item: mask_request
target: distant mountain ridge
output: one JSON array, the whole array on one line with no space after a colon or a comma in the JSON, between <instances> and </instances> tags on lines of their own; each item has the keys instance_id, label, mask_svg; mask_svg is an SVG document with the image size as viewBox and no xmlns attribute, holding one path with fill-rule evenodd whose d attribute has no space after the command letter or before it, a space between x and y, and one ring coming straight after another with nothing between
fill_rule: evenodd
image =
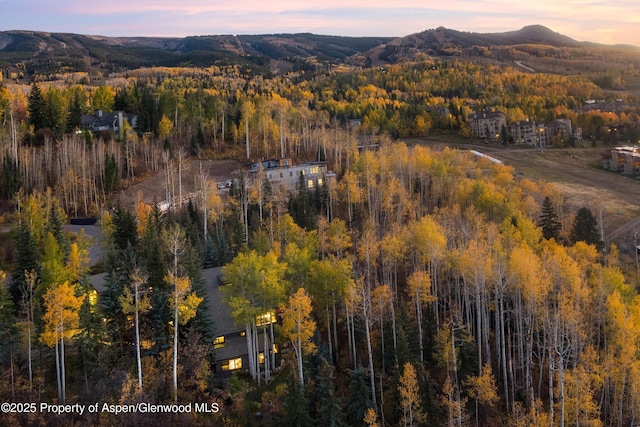
<instances>
[{"instance_id":1,"label":"distant mountain ridge","mask_svg":"<svg viewBox=\"0 0 640 427\"><path fill-rule=\"evenodd\" d=\"M539 25L530 25L519 30L500 33L481 33L463 32L441 27L397 38L385 37L348 37L317 35L308 33L252 35L211 35L182 37L115 37L30 31L0 31L0 69L10 74L19 71L31 74L45 74L85 71L111 72L151 66L185 66L238 65L250 72L266 73L270 70L313 69L324 64L349 63L359 65L380 65L415 59L418 54L433 56L475 56L481 48L517 45L539 45L560 48L570 48L606 46L587 42L580 42Z\"/></svg>"}]
</instances>

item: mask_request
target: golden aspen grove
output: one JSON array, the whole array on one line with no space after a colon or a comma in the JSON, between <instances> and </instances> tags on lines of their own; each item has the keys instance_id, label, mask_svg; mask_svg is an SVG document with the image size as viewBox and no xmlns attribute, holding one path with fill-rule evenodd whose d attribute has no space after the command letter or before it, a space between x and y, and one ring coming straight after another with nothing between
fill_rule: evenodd
<instances>
[{"instance_id":1,"label":"golden aspen grove","mask_svg":"<svg viewBox=\"0 0 640 427\"><path fill-rule=\"evenodd\" d=\"M534 152L539 147L519 147L508 139L488 141L473 137L469 116L478 111L502 112L509 121L568 119L582 130L583 140L558 139L544 153L552 158L560 149L602 147L640 139L638 94L623 88L640 77L637 58L610 78L597 65L581 74L527 71L511 63L422 56L381 66L300 62L288 72L262 72L264 63L173 67L142 67L100 75L39 73L29 83L16 78L0 81L0 293L0 398L2 402L33 404L39 410L0 413L0 426L168 425L271 426L570 426L615 427L640 425L640 282L636 253L604 237L603 215L596 204L575 207L560 186L519 173L513 166L471 153L469 148ZM327 166L328 173L314 185L302 175L294 191L275 184L263 166L249 172L249 163L275 158ZM135 113L137 122L122 125L117 132L87 130L80 119L98 110ZM568 70L574 50L520 45L521 54L549 58L549 70ZM55 414L40 410L42 404L98 405L105 410ZM626 105L615 113L581 109L594 98ZM190 411L110 411L147 405L190 405ZM94 234L69 228L68 221L95 217ZM615 174L629 194L640 194L639 181ZM153 197L135 190L146 182L159 192ZM221 356L238 345L243 358ZM214 319L228 312L228 325Z\"/></svg>"}]
</instances>

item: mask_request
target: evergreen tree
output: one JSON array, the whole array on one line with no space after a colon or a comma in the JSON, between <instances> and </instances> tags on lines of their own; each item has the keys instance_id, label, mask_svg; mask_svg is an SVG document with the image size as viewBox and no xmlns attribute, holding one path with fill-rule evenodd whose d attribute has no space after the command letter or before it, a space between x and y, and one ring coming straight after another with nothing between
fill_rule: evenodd
<instances>
[{"instance_id":1,"label":"evergreen tree","mask_svg":"<svg viewBox=\"0 0 640 427\"><path fill-rule=\"evenodd\" d=\"M115 248L118 251L126 249L129 245L135 248L138 242L137 225L137 220L134 214L120 205L117 205L114 209L112 220L114 228L114 236L113 236Z\"/></svg>"},{"instance_id":2,"label":"evergreen tree","mask_svg":"<svg viewBox=\"0 0 640 427\"><path fill-rule=\"evenodd\" d=\"M306 230L311 230L315 228L317 220L316 216L314 194L308 188L305 176L301 172L298 185L297 186L297 194L289 199L289 210L296 224L302 227Z\"/></svg>"},{"instance_id":3,"label":"evergreen tree","mask_svg":"<svg viewBox=\"0 0 640 427\"><path fill-rule=\"evenodd\" d=\"M62 134L64 131L66 126L68 106L64 99L60 90L50 87L45 95L45 103L46 107L45 114L45 127L48 127L58 135Z\"/></svg>"},{"instance_id":4,"label":"evergreen tree","mask_svg":"<svg viewBox=\"0 0 640 427\"><path fill-rule=\"evenodd\" d=\"M89 396L96 395L99 385L105 378L109 378L109 373L100 358L103 347L103 343L108 340L107 332L102 316L96 315L96 307L92 301L91 294L97 292L89 285L81 285L83 290L83 294L91 295L85 299L80 309L79 316L80 327L76 340L77 356L82 369L81 375L85 390L85 395Z\"/></svg>"},{"instance_id":5,"label":"evergreen tree","mask_svg":"<svg viewBox=\"0 0 640 427\"><path fill-rule=\"evenodd\" d=\"M0 197L9 200L18 191L21 186L20 179L20 171L18 167L17 160L12 158L7 151L2 162L2 173L0 176Z\"/></svg>"},{"instance_id":6,"label":"evergreen tree","mask_svg":"<svg viewBox=\"0 0 640 427\"><path fill-rule=\"evenodd\" d=\"M0 345L0 362L6 360L8 354L12 351L13 347L17 340L18 336L17 329L15 324L14 309L11 296L4 282L7 275L0 269L0 341L3 345Z\"/></svg>"},{"instance_id":7,"label":"evergreen tree","mask_svg":"<svg viewBox=\"0 0 640 427\"><path fill-rule=\"evenodd\" d=\"M107 330L111 337L113 342L118 342L121 346L114 346L115 350L122 349L125 332L127 332L129 323L123 310L119 299L123 292L125 287L131 283L131 277L137 265L137 257L134 248L129 244L125 249L121 250L112 249L107 255L106 265L107 273L105 279L105 290L101 295L101 303L107 322Z\"/></svg>"},{"instance_id":8,"label":"evergreen tree","mask_svg":"<svg viewBox=\"0 0 640 427\"><path fill-rule=\"evenodd\" d=\"M346 408L347 422L349 426L359 426L363 425L363 419L368 408L373 408L373 404L370 398L371 394L370 390L367 384L367 380L368 376L364 368L360 368L355 370L350 370L348 374L349 378L349 397Z\"/></svg>"},{"instance_id":9,"label":"evergreen tree","mask_svg":"<svg viewBox=\"0 0 640 427\"><path fill-rule=\"evenodd\" d=\"M315 397L316 409L316 425L320 427L337 427L344 426L341 402L335 394L335 369L325 358L320 356L315 364L317 368Z\"/></svg>"},{"instance_id":10,"label":"evergreen tree","mask_svg":"<svg viewBox=\"0 0 640 427\"><path fill-rule=\"evenodd\" d=\"M599 251L604 248L604 243L601 238L598 228L598 224L592 212L587 207L582 207L578 212L574 220L570 236L571 242L575 244L576 242L581 241L594 245L598 248Z\"/></svg>"},{"instance_id":11,"label":"evergreen tree","mask_svg":"<svg viewBox=\"0 0 640 427\"><path fill-rule=\"evenodd\" d=\"M500 132L501 142L503 144L507 144L509 141L509 135L506 126L503 124L501 127L501 134Z\"/></svg>"},{"instance_id":12,"label":"evergreen tree","mask_svg":"<svg viewBox=\"0 0 640 427\"><path fill-rule=\"evenodd\" d=\"M64 225L67 219L66 215L63 210L59 207L57 202L54 201L51 205L48 219L47 230L51 233L58 243L65 256L68 256L70 249L70 243L68 238L64 232Z\"/></svg>"},{"instance_id":13,"label":"evergreen tree","mask_svg":"<svg viewBox=\"0 0 640 427\"><path fill-rule=\"evenodd\" d=\"M15 243L16 247L17 257L12 292L15 301L19 300L19 289L24 288L26 283L25 274L30 271L39 271L39 267L38 262L39 258L37 250L37 243L30 229L24 221L19 226L17 230Z\"/></svg>"},{"instance_id":14,"label":"evergreen tree","mask_svg":"<svg viewBox=\"0 0 640 427\"><path fill-rule=\"evenodd\" d=\"M190 150L192 155L199 156L201 150L205 144L205 139L202 127L199 123L196 134L192 135L190 141Z\"/></svg>"},{"instance_id":15,"label":"evergreen tree","mask_svg":"<svg viewBox=\"0 0 640 427\"><path fill-rule=\"evenodd\" d=\"M47 108L46 101L39 86L33 82L28 100L29 123L33 125L35 132L48 126L46 122Z\"/></svg>"},{"instance_id":16,"label":"evergreen tree","mask_svg":"<svg viewBox=\"0 0 640 427\"><path fill-rule=\"evenodd\" d=\"M285 407L286 414L285 425L292 427L310 426L313 425L313 421L308 411L308 403L302 386L296 377L292 375L289 380L285 397Z\"/></svg>"},{"instance_id":17,"label":"evergreen tree","mask_svg":"<svg viewBox=\"0 0 640 427\"><path fill-rule=\"evenodd\" d=\"M547 240L553 238L557 241L559 240L560 234L562 228L558 218L558 216L550 198L546 196L543 202L540 218L539 224L542 228L543 237Z\"/></svg>"},{"instance_id":18,"label":"evergreen tree","mask_svg":"<svg viewBox=\"0 0 640 427\"><path fill-rule=\"evenodd\" d=\"M70 133L81 126L81 118L85 111L86 98L83 91L79 88L74 90L69 103L67 119L66 124L66 132Z\"/></svg>"},{"instance_id":19,"label":"evergreen tree","mask_svg":"<svg viewBox=\"0 0 640 427\"><path fill-rule=\"evenodd\" d=\"M104 173L103 186L105 193L110 194L118 188L119 182L119 174L117 162L114 153L105 156L105 161Z\"/></svg>"}]
</instances>

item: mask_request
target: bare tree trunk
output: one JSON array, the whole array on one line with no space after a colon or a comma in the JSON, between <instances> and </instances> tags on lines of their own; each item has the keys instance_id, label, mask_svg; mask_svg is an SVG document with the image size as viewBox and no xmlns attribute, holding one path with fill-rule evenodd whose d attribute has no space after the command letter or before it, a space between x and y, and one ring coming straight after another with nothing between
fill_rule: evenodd
<instances>
[{"instance_id":1,"label":"bare tree trunk","mask_svg":"<svg viewBox=\"0 0 640 427\"><path fill-rule=\"evenodd\" d=\"M250 324L246 322L245 327L245 333L246 337L248 354L249 368L249 372L251 376L254 381L256 378L256 372L254 354L255 353L254 348L254 341L252 337L252 328Z\"/></svg>"},{"instance_id":2,"label":"bare tree trunk","mask_svg":"<svg viewBox=\"0 0 640 427\"><path fill-rule=\"evenodd\" d=\"M56 372L57 380L58 395L58 399L59 403L63 403L62 393L61 372L60 365L59 342L56 342L55 347Z\"/></svg>"},{"instance_id":3,"label":"bare tree trunk","mask_svg":"<svg viewBox=\"0 0 640 427\"><path fill-rule=\"evenodd\" d=\"M265 384L269 384L270 380L270 369L269 362L270 362L268 342L266 325L264 325L263 330L264 353L263 354L265 378Z\"/></svg>"},{"instance_id":4,"label":"bare tree trunk","mask_svg":"<svg viewBox=\"0 0 640 427\"><path fill-rule=\"evenodd\" d=\"M178 171L179 193L179 207L181 208L183 203L182 184L182 165L185 154L182 148L178 150Z\"/></svg>"},{"instance_id":5,"label":"bare tree trunk","mask_svg":"<svg viewBox=\"0 0 640 427\"><path fill-rule=\"evenodd\" d=\"M141 359L140 343L139 324L139 304L138 306L139 298L139 291L138 284L136 281L135 286L135 327L136 349L136 356L137 360L138 376L139 390L142 390L143 386L142 374Z\"/></svg>"},{"instance_id":6,"label":"bare tree trunk","mask_svg":"<svg viewBox=\"0 0 640 427\"><path fill-rule=\"evenodd\" d=\"M372 352L370 330L370 322L368 316L364 319L365 321L365 326L367 345L370 376L371 395L374 408L377 408L376 390L375 381L375 374L373 362L373 357Z\"/></svg>"},{"instance_id":7,"label":"bare tree trunk","mask_svg":"<svg viewBox=\"0 0 640 427\"><path fill-rule=\"evenodd\" d=\"M549 379L548 389L549 393L549 411L550 425L554 425L554 407L555 405L553 389L554 391L554 385L553 380L554 370L553 355L551 354L551 350L549 350L550 354L549 361L549 371L548 375Z\"/></svg>"},{"instance_id":8,"label":"bare tree trunk","mask_svg":"<svg viewBox=\"0 0 640 427\"><path fill-rule=\"evenodd\" d=\"M338 340L337 329L337 319L336 304L334 303L332 308L333 314L333 329L334 339L333 343L335 348L336 358L339 354Z\"/></svg>"},{"instance_id":9,"label":"bare tree trunk","mask_svg":"<svg viewBox=\"0 0 640 427\"><path fill-rule=\"evenodd\" d=\"M62 404L65 404L66 398L66 381L65 362L64 339L64 329L62 331L60 342L60 353L61 361L60 365L61 375L61 391L62 401L61 399ZM62 321L61 323L61 327L64 328Z\"/></svg>"},{"instance_id":10,"label":"bare tree trunk","mask_svg":"<svg viewBox=\"0 0 640 427\"><path fill-rule=\"evenodd\" d=\"M424 350L423 341L422 318L422 309L419 295L416 295L416 318L418 325L418 335L419 341L420 357L420 361L424 363Z\"/></svg>"},{"instance_id":11,"label":"bare tree trunk","mask_svg":"<svg viewBox=\"0 0 640 427\"><path fill-rule=\"evenodd\" d=\"M250 157L250 153L249 134L249 122L248 117L245 117L245 129L246 149L246 158L249 159Z\"/></svg>"},{"instance_id":12,"label":"bare tree trunk","mask_svg":"<svg viewBox=\"0 0 640 427\"><path fill-rule=\"evenodd\" d=\"M252 357L256 358L255 359L255 364L257 372L257 379L258 387L260 387L261 383L261 373L259 357L259 338L257 328L255 324L252 326L253 332L254 346L252 347L256 350L255 351Z\"/></svg>"},{"instance_id":13,"label":"bare tree trunk","mask_svg":"<svg viewBox=\"0 0 640 427\"><path fill-rule=\"evenodd\" d=\"M352 335L352 326L351 328L352 321L348 305L347 304L345 309L346 311L347 328L348 336L348 344L350 357L354 367L356 370L355 346L352 345L353 338Z\"/></svg>"},{"instance_id":14,"label":"bare tree trunk","mask_svg":"<svg viewBox=\"0 0 640 427\"><path fill-rule=\"evenodd\" d=\"M174 401L177 402L177 363L178 335L178 292L177 277L174 285L175 289L174 304L174 337L173 360L173 379L174 397Z\"/></svg>"}]
</instances>

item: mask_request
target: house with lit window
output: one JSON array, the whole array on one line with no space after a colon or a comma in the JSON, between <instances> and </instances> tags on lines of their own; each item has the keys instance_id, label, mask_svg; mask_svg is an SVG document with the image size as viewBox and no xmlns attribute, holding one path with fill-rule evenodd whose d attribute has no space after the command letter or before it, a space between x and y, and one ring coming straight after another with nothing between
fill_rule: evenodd
<instances>
[{"instance_id":1,"label":"house with lit window","mask_svg":"<svg viewBox=\"0 0 640 427\"><path fill-rule=\"evenodd\" d=\"M220 267L202 270L207 292L207 302L210 315L214 323L215 333L214 347L215 373L230 373L234 371L248 368L249 359L247 340L244 325L237 325L232 316L229 307L223 302L221 289L225 286L222 280L222 271ZM262 314L256 318L256 325L258 329L276 322L276 310ZM260 352L259 357L259 363L264 363L264 352ZM277 348L269 342L267 346L275 352ZM262 344L262 335L260 340Z\"/></svg>"},{"instance_id":2,"label":"house with lit window","mask_svg":"<svg viewBox=\"0 0 640 427\"><path fill-rule=\"evenodd\" d=\"M244 326L236 324L227 305L223 302L221 288L225 285L222 281L222 267L203 269L203 276L206 292L205 301L209 315L213 321L215 337L214 342L214 371L220 374L231 373L235 371L248 368L248 349ZM90 295L90 299L94 300L96 305L100 294L106 291L106 273L89 276L89 280L95 290ZM256 317L256 324L259 330L266 326L276 323L277 319L276 309ZM141 346L143 351L152 350L155 344L149 341L142 341ZM271 344L269 337L267 343L270 350L269 356L275 357L274 355L278 350L276 346ZM259 363L264 363L264 352L259 353ZM261 344L263 339L261 335Z\"/></svg>"},{"instance_id":3,"label":"house with lit window","mask_svg":"<svg viewBox=\"0 0 640 427\"><path fill-rule=\"evenodd\" d=\"M249 169L249 173L256 180L260 174L271 183L272 188L276 189L282 187L288 191L293 191L297 190L300 184L304 185L307 189L312 190L324 185L326 179L330 179L336 175L328 171L326 162L306 162L294 165L292 160L288 158L280 158L278 159L270 159L252 163Z\"/></svg>"},{"instance_id":4,"label":"house with lit window","mask_svg":"<svg viewBox=\"0 0 640 427\"><path fill-rule=\"evenodd\" d=\"M220 290L222 285L221 274L221 268L204 269L203 276L207 293L207 301L210 315L214 323L215 333L214 349L215 367L215 372L229 372L244 368L246 369L248 365L248 349L245 334L244 327L236 325L232 316L229 308L222 300L222 294Z\"/></svg>"}]
</instances>

